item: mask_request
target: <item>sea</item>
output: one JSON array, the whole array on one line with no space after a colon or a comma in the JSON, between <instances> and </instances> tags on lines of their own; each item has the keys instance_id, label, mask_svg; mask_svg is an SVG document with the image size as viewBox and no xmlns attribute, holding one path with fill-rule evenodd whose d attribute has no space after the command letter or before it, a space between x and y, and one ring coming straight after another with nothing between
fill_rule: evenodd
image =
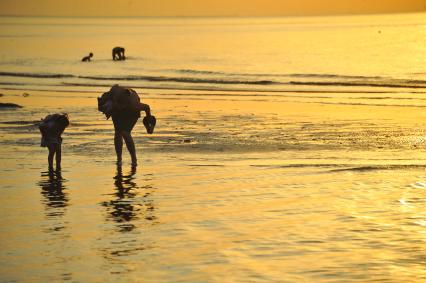
<instances>
[{"instance_id":1,"label":"sea","mask_svg":"<svg viewBox=\"0 0 426 283\"><path fill-rule=\"evenodd\" d=\"M106 18L0 17L0 212L0 282L419 282L426 281L426 56L426 13L403 14L254 18ZM133 132L139 161L138 168L132 168L125 148L123 166L116 166L112 123L97 111L97 98L116 84L134 89L158 119L154 135L148 135L139 121ZM47 150L40 147L39 121L49 113L67 112L72 122L63 135L62 171L48 171ZM116 46L125 47L126 61L113 61L111 51ZM94 55L91 62L81 62L91 51ZM5 107L4 103L17 103L21 108Z\"/></svg>"}]
</instances>

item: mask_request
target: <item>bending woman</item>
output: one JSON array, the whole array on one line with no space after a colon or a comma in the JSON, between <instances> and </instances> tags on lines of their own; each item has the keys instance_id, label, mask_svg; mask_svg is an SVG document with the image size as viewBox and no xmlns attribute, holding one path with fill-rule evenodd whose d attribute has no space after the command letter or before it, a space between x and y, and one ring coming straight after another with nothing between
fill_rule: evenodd
<instances>
[{"instance_id":1,"label":"bending woman","mask_svg":"<svg viewBox=\"0 0 426 283\"><path fill-rule=\"evenodd\" d=\"M148 133L150 130L144 120L156 120L151 114L150 105L138 102L129 102L129 96L134 95L139 99L136 93L132 90L123 88L115 85L111 90L113 99L117 106L112 112L112 117L115 133L114 138L114 142L117 159L117 165L121 166L122 162L122 158L123 138L131 157L132 166L137 166L137 161L135 145L131 133L133 128L140 117L140 112L143 111L147 114L143 121ZM153 128L155 124L151 127Z\"/></svg>"}]
</instances>

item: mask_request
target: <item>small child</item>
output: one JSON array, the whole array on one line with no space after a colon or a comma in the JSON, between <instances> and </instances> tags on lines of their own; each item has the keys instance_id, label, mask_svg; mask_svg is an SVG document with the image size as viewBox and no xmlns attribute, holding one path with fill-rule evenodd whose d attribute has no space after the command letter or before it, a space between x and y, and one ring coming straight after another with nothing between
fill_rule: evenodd
<instances>
[{"instance_id":1,"label":"small child","mask_svg":"<svg viewBox=\"0 0 426 283\"><path fill-rule=\"evenodd\" d=\"M48 160L49 170L53 170L53 159L56 153L56 169L59 170L61 169L61 147L62 139L61 135L69 124L69 119L67 114L54 114L46 116L39 125L39 129L42 135L41 142L41 147L47 147L49 152L48 156Z\"/></svg>"}]
</instances>

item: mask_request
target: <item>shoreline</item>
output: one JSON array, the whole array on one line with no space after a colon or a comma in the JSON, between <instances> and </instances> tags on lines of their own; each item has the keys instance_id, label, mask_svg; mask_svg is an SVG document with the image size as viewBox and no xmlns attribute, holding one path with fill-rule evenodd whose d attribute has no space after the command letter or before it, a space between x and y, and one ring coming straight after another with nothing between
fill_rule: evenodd
<instances>
[{"instance_id":1,"label":"shoreline","mask_svg":"<svg viewBox=\"0 0 426 283\"><path fill-rule=\"evenodd\" d=\"M337 103L325 103L310 97L300 101L278 101L273 97L265 97L261 100L248 100L236 97L235 99L205 99L199 100L181 95L178 99L160 99L140 93L142 101L150 105L154 115L159 119L156 133L152 136L145 133L140 120L136 126L134 134L138 149L154 153L163 153L167 154L180 153L232 154L286 152L365 151L384 153L400 150L414 154L426 148L426 143L422 143L423 127L412 123L426 120L426 114L422 111L412 111L413 107L396 105L377 105L347 104L344 98L335 97ZM0 122L0 126L8 138L3 140L4 145L13 142L13 135L38 138L38 131L34 130L32 123L50 113L66 112L70 115L71 127L65 132L65 138L69 133L69 141L74 153L83 154L86 146L97 152L102 149L94 141L99 140L111 147L112 137L112 121L106 119L96 108L96 96L89 97L82 93L71 93L71 97L60 93L50 92L45 96L46 92L33 92L24 97L17 91L7 93L0 98L1 103L14 103L24 106L20 109L0 111L10 111ZM37 144L34 140L27 140L23 144ZM8 135L7 128L12 129Z\"/></svg>"}]
</instances>

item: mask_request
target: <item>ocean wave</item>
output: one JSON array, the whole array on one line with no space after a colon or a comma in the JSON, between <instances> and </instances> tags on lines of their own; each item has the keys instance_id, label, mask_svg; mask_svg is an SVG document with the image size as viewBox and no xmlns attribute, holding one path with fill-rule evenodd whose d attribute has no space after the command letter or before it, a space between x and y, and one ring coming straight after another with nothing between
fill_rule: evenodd
<instances>
[{"instance_id":1,"label":"ocean wave","mask_svg":"<svg viewBox=\"0 0 426 283\"><path fill-rule=\"evenodd\" d=\"M297 73L293 73L295 74L290 74L287 76L292 77L312 78L333 78L352 79L368 79L366 80L375 79L384 79L383 77L377 76L368 76L352 75L348 75L328 74L315 74L309 73L305 74Z\"/></svg>"},{"instance_id":2,"label":"ocean wave","mask_svg":"<svg viewBox=\"0 0 426 283\"><path fill-rule=\"evenodd\" d=\"M303 86L334 87L350 87L389 88L426 89L426 80L414 79L385 78L385 77L341 75L335 74L313 74L309 73L305 74L286 74L291 79L278 79L276 75L272 74L268 77L264 77L260 74L253 74L251 78L236 74L227 74L219 72L191 70L191 69L176 70L185 73L193 74L193 76L161 76L137 75L115 76L86 75L51 73L8 72L0 72L0 77L14 77L46 79L68 79L66 82L62 81L62 84L68 83L78 85L98 86L99 85L87 83L90 81L111 81L109 84L122 81L129 82L173 83L181 84L206 85L218 86L223 85L255 85L268 86L287 85L291 86L298 85ZM295 80L295 78L310 78L313 80ZM7 84L21 84L24 82L12 82ZM220 74L223 77L213 77ZM277 88L271 88L272 92Z\"/></svg>"},{"instance_id":3,"label":"ocean wave","mask_svg":"<svg viewBox=\"0 0 426 283\"><path fill-rule=\"evenodd\" d=\"M319 78L328 79L337 78L345 80L346 79L360 79L371 80L386 79L385 77L377 76L348 75L333 74L329 74L301 73L284 73L286 74L280 73L235 73L215 71L204 70L186 69L174 69L168 70L173 72L187 74L215 75L235 76L246 77L246 76L251 77L277 77L300 78Z\"/></svg>"},{"instance_id":4,"label":"ocean wave","mask_svg":"<svg viewBox=\"0 0 426 283\"><path fill-rule=\"evenodd\" d=\"M282 168L282 169L289 168L319 168L330 169L326 172L337 172L348 171L363 172L383 170L390 170L413 169L421 169L426 168L426 164L375 164L371 165L355 164L341 164L337 163L321 164L311 164L308 163L304 164L300 164L270 165L249 165L252 167L277 169Z\"/></svg>"},{"instance_id":5,"label":"ocean wave","mask_svg":"<svg viewBox=\"0 0 426 283\"><path fill-rule=\"evenodd\" d=\"M333 86L356 87L375 87L398 88L426 88L426 81L418 80L407 80L401 83L399 82L386 81L380 82L365 82L361 81L351 82L333 81L335 82L314 81L316 82L310 81L290 81L290 84L294 85L315 86ZM423 83L425 85L419 85Z\"/></svg>"},{"instance_id":6,"label":"ocean wave","mask_svg":"<svg viewBox=\"0 0 426 283\"><path fill-rule=\"evenodd\" d=\"M20 77L39 78L72 78L76 76L69 74L59 74L39 73L29 73L11 72L0 72L0 76L5 76Z\"/></svg>"},{"instance_id":7,"label":"ocean wave","mask_svg":"<svg viewBox=\"0 0 426 283\"><path fill-rule=\"evenodd\" d=\"M258 96L279 97L294 93L307 94L425 94L426 91L376 90L371 90L341 89L337 90L329 89L311 89L307 90L303 89L272 89L250 88L231 88L212 86L203 86L199 85L195 86L185 85L187 86L171 85L136 85L126 84L126 87L136 89L166 90L183 91L205 91L206 93L199 94L184 93L176 94L164 93L164 95L185 96L218 96L222 95L233 96ZM92 88L110 88L112 83L97 83L61 82L57 84L41 83L0 83L0 90L7 90L36 91L44 91L88 93L97 93L100 91ZM421 98L413 98L387 97L383 98L379 97L354 97L354 99L387 100L387 99L406 100L426 100ZM321 96L301 96L304 98L328 98ZM225 92L231 92L224 94L217 94L218 91Z\"/></svg>"},{"instance_id":8,"label":"ocean wave","mask_svg":"<svg viewBox=\"0 0 426 283\"><path fill-rule=\"evenodd\" d=\"M160 82L170 82L183 83L206 84L237 84L260 85L266 85L279 84L279 82L275 82L271 80L233 80L219 79L188 77L177 77L155 76L137 76L133 75L125 76L91 76L79 75L52 73L32 73L10 72L0 72L0 76L18 77L39 78L73 78L93 80L102 80L125 81L137 81Z\"/></svg>"},{"instance_id":9,"label":"ocean wave","mask_svg":"<svg viewBox=\"0 0 426 283\"><path fill-rule=\"evenodd\" d=\"M363 172L376 171L387 170L418 169L422 169L426 168L426 165L418 164L387 164L389 165L383 164L385 165L364 165L354 166L347 168L340 168L329 170L329 172L339 172L346 171Z\"/></svg>"},{"instance_id":10,"label":"ocean wave","mask_svg":"<svg viewBox=\"0 0 426 283\"><path fill-rule=\"evenodd\" d=\"M197 74L214 75L230 75L230 73L214 71L199 70L187 69L183 69L173 70L173 69L169 71L180 73L189 74Z\"/></svg>"},{"instance_id":11,"label":"ocean wave","mask_svg":"<svg viewBox=\"0 0 426 283\"><path fill-rule=\"evenodd\" d=\"M263 77L276 78L280 77L295 78L307 78L315 79L315 81L297 81L293 80L289 81L272 81L276 84L314 85L321 86L345 86L356 87L360 86L373 87L385 87L408 88L426 88L426 80L414 79L403 79L388 77L378 76L348 75L320 73L291 73L285 74L263 73L231 73L211 71L187 69L183 69L181 70L173 70L179 73L183 73L207 75L223 75L228 76L251 77ZM335 79L337 81L328 81L331 79Z\"/></svg>"},{"instance_id":12,"label":"ocean wave","mask_svg":"<svg viewBox=\"0 0 426 283\"><path fill-rule=\"evenodd\" d=\"M97 76L78 76L78 78L96 80L103 80L126 81L137 81L160 82L167 82L188 83L192 83L223 84L241 84L264 85L278 84L280 83L269 80L227 80L219 79L197 78L176 77L154 76L122 76L124 77L116 76L109 77Z\"/></svg>"}]
</instances>

